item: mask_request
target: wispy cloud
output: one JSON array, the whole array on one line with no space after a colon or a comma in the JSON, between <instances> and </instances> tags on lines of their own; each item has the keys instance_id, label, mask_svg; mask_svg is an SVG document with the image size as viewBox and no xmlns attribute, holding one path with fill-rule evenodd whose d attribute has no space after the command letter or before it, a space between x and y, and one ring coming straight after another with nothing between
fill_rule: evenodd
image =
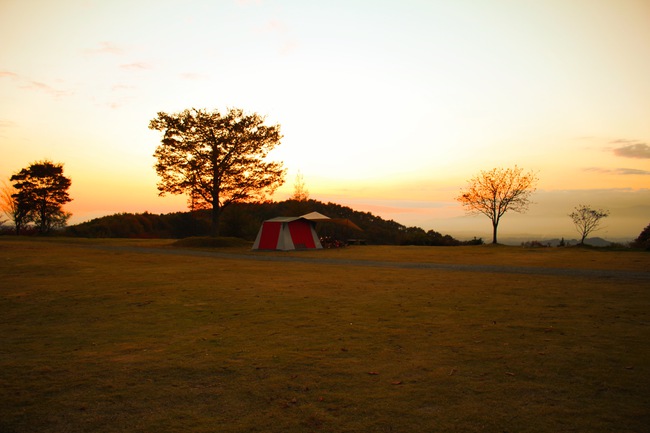
<instances>
[{"instance_id":1,"label":"wispy cloud","mask_svg":"<svg viewBox=\"0 0 650 433\"><path fill-rule=\"evenodd\" d=\"M53 97L58 98L64 96L72 95L72 92L67 90L61 90L60 88L56 88L49 84L26 77L10 71L0 71L0 78L8 78L16 82L19 88L30 90L39 91L48 94Z\"/></svg>"},{"instance_id":2,"label":"wispy cloud","mask_svg":"<svg viewBox=\"0 0 650 433\"><path fill-rule=\"evenodd\" d=\"M116 55L120 55L124 53L124 49L116 44L107 41L103 41L98 44L93 48L91 48L84 50L84 53L88 55L98 55L105 54Z\"/></svg>"},{"instance_id":3,"label":"wispy cloud","mask_svg":"<svg viewBox=\"0 0 650 433\"><path fill-rule=\"evenodd\" d=\"M650 175L650 171L637 169L627 168L621 168L611 169L596 167L591 167L583 169L584 171L597 172L597 173L618 175Z\"/></svg>"},{"instance_id":4,"label":"wispy cloud","mask_svg":"<svg viewBox=\"0 0 650 433\"><path fill-rule=\"evenodd\" d=\"M18 77L18 75L12 72L8 71L0 71L0 78L10 78L17 79Z\"/></svg>"},{"instance_id":5,"label":"wispy cloud","mask_svg":"<svg viewBox=\"0 0 650 433\"><path fill-rule=\"evenodd\" d=\"M25 82L19 87L26 89L40 91L50 95L55 98L59 98L64 96L68 96L72 94L72 92L65 90L61 90L53 87L48 84L38 81L30 80Z\"/></svg>"},{"instance_id":6,"label":"wispy cloud","mask_svg":"<svg viewBox=\"0 0 650 433\"><path fill-rule=\"evenodd\" d=\"M650 159L650 147L648 144L634 140L629 140L621 139L610 142L613 144L624 145L613 149L613 153L617 156L631 158Z\"/></svg>"},{"instance_id":7,"label":"wispy cloud","mask_svg":"<svg viewBox=\"0 0 650 433\"><path fill-rule=\"evenodd\" d=\"M207 75L203 74L189 72L185 72L178 75L182 78L181 79L194 81L205 80L209 78Z\"/></svg>"},{"instance_id":8,"label":"wispy cloud","mask_svg":"<svg viewBox=\"0 0 650 433\"><path fill-rule=\"evenodd\" d=\"M271 19L262 27L257 31L262 34L271 34L278 38L279 46L278 50L279 54L284 55L292 53L299 47L299 43L295 39L291 37L289 28L283 21L276 19Z\"/></svg>"},{"instance_id":9,"label":"wispy cloud","mask_svg":"<svg viewBox=\"0 0 650 433\"><path fill-rule=\"evenodd\" d=\"M135 86L122 84L116 84L111 87L112 92L113 91L127 91L135 89Z\"/></svg>"},{"instance_id":10,"label":"wispy cloud","mask_svg":"<svg viewBox=\"0 0 650 433\"><path fill-rule=\"evenodd\" d=\"M134 70L132 71L145 70L152 69L151 65L145 62L133 62L131 63L126 64L122 64L121 63L120 68L126 70Z\"/></svg>"}]
</instances>

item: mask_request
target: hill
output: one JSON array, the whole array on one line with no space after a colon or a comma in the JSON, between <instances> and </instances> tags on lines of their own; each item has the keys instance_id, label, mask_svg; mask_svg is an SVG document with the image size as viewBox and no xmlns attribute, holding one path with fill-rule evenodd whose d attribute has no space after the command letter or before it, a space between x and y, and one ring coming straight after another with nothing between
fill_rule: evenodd
<instances>
[{"instance_id":1,"label":"hill","mask_svg":"<svg viewBox=\"0 0 650 433\"><path fill-rule=\"evenodd\" d=\"M317 229L320 236L345 241L349 239L362 239L368 244L411 245L444 245L448 246L483 243L481 239L465 242L460 241L448 235L444 235L433 230L426 231L418 227L407 227L392 220L385 220L368 212L361 212L333 203L325 203L315 200L300 201L289 200L280 202L248 203L233 204L223 210L220 222L220 232L222 236L235 237L251 241L255 239L262 221L279 216L296 216L315 211L333 218L347 218L362 228L364 232L360 232L333 224L319 223ZM195 236L205 236L209 233L210 223L209 210L181 212L159 215L146 212L138 214L121 213L94 219L90 221L65 228L65 235L81 237L124 238L183 238Z\"/></svg>"}]
</instances>

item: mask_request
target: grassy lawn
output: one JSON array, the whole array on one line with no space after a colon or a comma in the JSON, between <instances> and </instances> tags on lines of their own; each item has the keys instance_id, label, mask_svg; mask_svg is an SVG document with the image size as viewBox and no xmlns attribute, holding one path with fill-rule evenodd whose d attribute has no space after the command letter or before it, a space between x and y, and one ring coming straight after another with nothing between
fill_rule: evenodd
<instances>
[{"instance_id":1,"label":"grassy lawn","mask_svg":"<svg viewBox=\"0 0 650 433\"><path fill-rule=\"evenodd\" d=\"M243 258L203 257L92 248L96 245L170 248L167 241L36 240L0 237L0 432L471 432L645 432L650 424L650 279L596 278L354 266L354 260L377 260L649 271L650 257L648 253L563 249L526 250L518 247L361 247L305 253L253 253L258 254L349 259L350 265L256 261Z\"/></svg>"}]
</instances>

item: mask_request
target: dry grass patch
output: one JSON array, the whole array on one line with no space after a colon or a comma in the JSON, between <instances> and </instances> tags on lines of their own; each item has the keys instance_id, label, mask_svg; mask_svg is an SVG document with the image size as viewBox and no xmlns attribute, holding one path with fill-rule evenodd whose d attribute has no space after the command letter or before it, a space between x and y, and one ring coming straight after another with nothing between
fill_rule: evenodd
<instances>
[{"instance_id":1,"label":"dry grass patch","mask_svg":"<svg viewBox=\"0 0 650 433\"><path fill-rule=\"evenodd\" d=\"M637 251L612 251L601 249L571 247L563 248L527 248L499 245L484 245L480 246L440 247L406 246L401 247L389 246L352 246L341 249L310 251L301 251L285 253L273 252L261 252L256 254L283 254L297 256L338 258L352 260L373 260L402 262L483 265L528 266L552 268L591 269L610 269L636 271L648 271L650 267L650 256L647 252Z\"/></svg>"},{"instance_id":2,"label":"dry grass patch","mask_svg":"<svg viewBox=\"0 0 650 433\"><path fill-rule=\"evenodd\" d=\"M650 347L650 295L648 285L634 281L400 269L185 256L94 249L91 242L72 245L59 241L5 240L0 238L0 401L0 431L105 432L143 431L243 432L526 431L644 431L650 423ZM321 256L379 259L391 251L359 248L319 252ZM475 260L454 247L425 260ZM497 248L478 255L485 261L516 257L515 250ZM412 248L391 248L399 260L407 260ZM612 262L628 253L610 253Z\"/></svg>"}]
</instances>

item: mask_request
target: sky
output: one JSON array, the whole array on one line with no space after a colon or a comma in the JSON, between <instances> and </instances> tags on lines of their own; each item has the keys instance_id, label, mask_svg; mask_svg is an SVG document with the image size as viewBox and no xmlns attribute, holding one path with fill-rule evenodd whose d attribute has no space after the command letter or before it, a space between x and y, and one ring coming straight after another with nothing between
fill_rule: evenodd
<instances>
[{"instance_id":1,"label":"sky","mask_svg":"<svg viewBox=\"0 0 650 433\"><path fill-rule=\"evenodd\" d=\"M147 126L158 112L176 113L191 107L225 111L232 106L264 115L269 124L280 123L283 140L269 158L285 162L287 181L272 198L281 201L291 195L299 173L312 199L338 203L408 225L431 229L463 239L476 237L491 238L491 222L484 216L468 216L454 198L479 171L518 166L540 178L526 214L507 213L500 222L499 235L540 239L578 236L568 214L581 203L612 212L596 235L612 239L634 239L650 222L650 0L400 0L329 0L325 1L251 0L0 0L0 171L2 181L33 162L47 159L64 164L64 174L72 179L71 202L64 208L73 213L71 224L118 212L173 212L187 210L185 196L158 197L153 154L162 137Z\"/></svg>"}]
</instances>

